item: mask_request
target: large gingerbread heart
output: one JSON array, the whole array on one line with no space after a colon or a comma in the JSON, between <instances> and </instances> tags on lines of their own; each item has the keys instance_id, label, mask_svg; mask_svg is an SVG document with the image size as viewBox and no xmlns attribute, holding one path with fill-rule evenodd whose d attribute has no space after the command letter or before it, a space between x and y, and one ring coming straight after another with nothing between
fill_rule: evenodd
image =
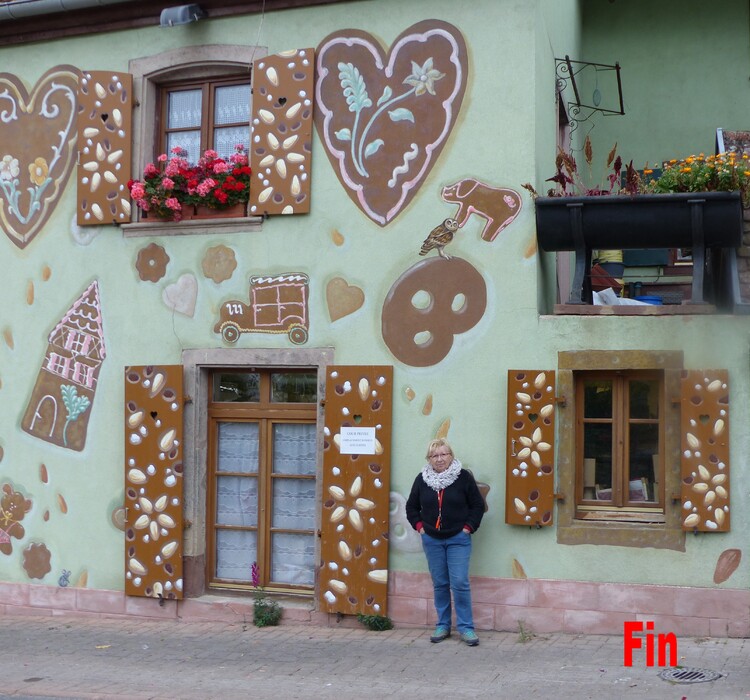
<instances>
[{"instance_id":1,"label":"large gingerbread heart","mask_svg":"<svg viewBox=\"0 0 750 700\"><path fill-rule=\"evenodd\" d=\"M317 49L316 103L315 124L330 161L349 196L366 215L381 226L385 226L404 210L426 179L445 145L458 116L466 86L468 61L465 41L456 26L437 20L427 20L411 26L396 39L386 56L380 44L368 33L352 29L335 32L324 39Z\"/></svg>"},{"instance_id":2,"label":"large gingerbread heart","mask_svg":"<svg viewBox=\"0 0 750 700\"><path fill-rule=\"evenodd\" d=\"M67 183L75 161L77 134L76 124L77 94L80 72L74 66L61 65L51 69L38 81L30 95L18 77L8 73L0 73L0 225L8 237L20 248L25 248L43 227L54 209L60 193Z\"/></svg>"}]
</instances>

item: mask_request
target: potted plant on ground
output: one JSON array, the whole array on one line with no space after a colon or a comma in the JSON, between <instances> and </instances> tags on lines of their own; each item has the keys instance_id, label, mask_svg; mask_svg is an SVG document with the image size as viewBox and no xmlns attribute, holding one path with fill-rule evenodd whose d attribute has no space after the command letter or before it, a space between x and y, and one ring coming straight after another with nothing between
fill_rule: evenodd
<instances>
[{"instance_id":1,"label":"potted plant on ground","mask_svg":"<svg viewBox=\"0 0 750 700\"><path fill-rule=\"evenodd\" d=\"M195 218L237 217L246 215L246 206L249 198L251 169L248 164L248 158L243 145L237 145L233 154L227 159L221 158L216 151L206 150L196 165L190 164L187 159L187 152L178 147L171 150L172 156L161 154L155 163L146 164L142 180L131 180L128 184L130 194L145 218L155 218L172 221Z\"/></svg>"},{"instance_id":2,"label":"potted plant on ground","mask_svg":"<svg viewBox=\"0 0 750 700\"><path fill-rule=\"evenodd\" d=\"M557 173L549 180L560 186L541 197L531 185L523 185L535 197L537 236L540 248L545 251L576 251L575 271L569 304L591 303L590 290L585 287L587 270L591 267L591 249L692 248L694 265L692 303L704 303L704 274L708 250L716 265L736 276L736 249L742 244L742 204L750 202L750 171L745 160L732 154L706 157L701 155L665 163L660 176L654 178L647 167L642 178L630 163L626 168L624 179L620 175L622 162L613 149L610 153L605 187L582 187L576 161L568 154L560 152L557 158ZM729 287L734 304L739 303L736 279L719 281ZM587 163L591 164L591 148L588 137L583 148Z\"/></svg>"}]
</instances>

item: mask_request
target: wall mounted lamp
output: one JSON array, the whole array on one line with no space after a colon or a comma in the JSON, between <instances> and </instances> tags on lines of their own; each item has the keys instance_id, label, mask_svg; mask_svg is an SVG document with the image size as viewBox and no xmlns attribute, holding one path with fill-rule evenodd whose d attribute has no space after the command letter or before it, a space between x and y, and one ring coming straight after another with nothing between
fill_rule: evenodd
<instances>
[{"instance_id":1,"label":"wall mounted lamp","mask_svg":"<svg viewBox=\"0 0 750 700\"><path fill-rule=\"evenodd\" d=\"M190 23L207 17L206 12L197 4L187 4L163 9L160 16L160 27L170 27Z\"/></svg>"}]
</instances>

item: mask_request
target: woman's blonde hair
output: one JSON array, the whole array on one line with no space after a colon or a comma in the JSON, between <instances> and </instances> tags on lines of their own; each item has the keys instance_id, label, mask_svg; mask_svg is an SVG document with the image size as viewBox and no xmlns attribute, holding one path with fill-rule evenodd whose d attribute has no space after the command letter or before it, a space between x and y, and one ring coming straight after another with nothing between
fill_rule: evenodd
<instances>
[{"instance_id":1,"label":"woman's blonde hair","mask_svg":"<svg viewBox=\"0 0 750 700\"><path fill-rule=\"evenodd\" d=\"M437 449L441 447L445 447L450 451L451 457L455 459L455 456L452 448L450 444L446 438L435 438L428 443L426 458L429 459L431 454Z\"/></svg>"}]
</instances>

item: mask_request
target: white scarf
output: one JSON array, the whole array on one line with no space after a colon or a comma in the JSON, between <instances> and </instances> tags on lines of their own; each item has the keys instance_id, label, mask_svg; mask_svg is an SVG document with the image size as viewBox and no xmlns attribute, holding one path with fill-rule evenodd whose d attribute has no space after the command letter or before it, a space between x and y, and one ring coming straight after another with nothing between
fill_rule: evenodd
<instances>
[{"instance_id":1,"label":"white scarf","mask_svg":"<svg viewBox=\"0 0 750 700\"><path fill-rule=\"evenodd\" d=\"M424 466L421 472L422 477L424 481L429 487L438 492L454 483L458 478L462 469L461 462L454 458L448 469L440 473L436 472L429 463Z\"/></svg>"}]
</instances>

